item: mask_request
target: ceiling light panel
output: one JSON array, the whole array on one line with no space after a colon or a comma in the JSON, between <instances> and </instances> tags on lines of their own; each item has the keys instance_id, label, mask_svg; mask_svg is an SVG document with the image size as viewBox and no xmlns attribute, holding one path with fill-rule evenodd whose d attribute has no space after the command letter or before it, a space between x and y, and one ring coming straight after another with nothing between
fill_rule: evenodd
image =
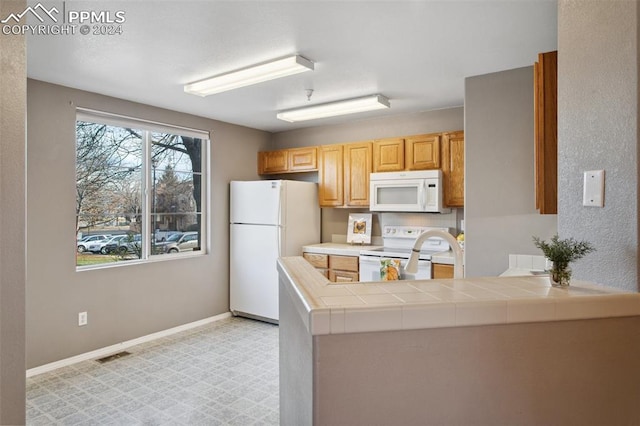
<instances>
[{"instance_id":1,"label":"ceiling light panel","mask_svg":"<svg viewBox=\"0 0 640 426\"><path fill-rule=\"evenodd\" d=\"M360 98L350 99L295 109L280 112L276 115L278 119L290 122L295 122L323 118L356 113L387 108L390 108L390 102L385 96L378 94Z\"/></svg>"},{"instance_id":2,"label":"ceiling light panel","mask_svg":"<svg viewBox=\"0 0 640 426\"><path fill-rule=\"evenodd\" d=\"M314 63L299 55L279 59L208 78L195 82L184 85L184 92L201 96L206 96L275 79L308 71L314 70Z\"/></svg>"}]
</instances>

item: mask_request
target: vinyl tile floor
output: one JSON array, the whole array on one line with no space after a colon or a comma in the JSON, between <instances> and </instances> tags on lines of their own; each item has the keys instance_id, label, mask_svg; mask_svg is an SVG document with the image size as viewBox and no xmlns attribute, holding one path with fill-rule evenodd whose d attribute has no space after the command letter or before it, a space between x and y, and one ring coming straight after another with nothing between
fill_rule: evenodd
<instances>
[{"instance_id":1,"label":"vinyl tile floor","mask_svg":"<svg viewBox=\"0 0 640 426\"><path fill-rule=\"evenodd\" d=\"M279 425L279 407L278 326L266 323L237 317L223 320L126 349L130 354L102 364L94 360L85 361L27 379L27 425Z\"/></svg>"}]
</instances>

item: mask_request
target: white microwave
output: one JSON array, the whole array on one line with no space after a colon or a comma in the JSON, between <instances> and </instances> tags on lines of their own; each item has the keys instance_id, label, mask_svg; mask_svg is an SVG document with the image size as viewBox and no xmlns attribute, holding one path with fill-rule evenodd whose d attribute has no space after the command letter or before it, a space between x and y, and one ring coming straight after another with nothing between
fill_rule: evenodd
<instances>
[{"instance_id":1,"label":"white microwave","mask_svg":"<svg viewBox=\"0 0 640 426\"><path fill-rule=\"evenodd\" d=\"M450 209L443 208L442 170L425 170L423 171L389 172L379 173L370 173L370 211L395 212L422 212L449 213Z\"/></svg>"}]
</instances>

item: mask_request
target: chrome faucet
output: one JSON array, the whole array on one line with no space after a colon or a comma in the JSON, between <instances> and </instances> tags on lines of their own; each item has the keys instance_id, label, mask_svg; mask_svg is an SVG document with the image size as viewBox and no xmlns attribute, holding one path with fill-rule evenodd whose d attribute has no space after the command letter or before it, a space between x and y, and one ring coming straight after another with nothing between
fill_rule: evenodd
<instances>
[{"instance_id":1,"label":"chrome faucet","mask_svg":"<svg viewBox=\"0 0 640 426\"><path fill-rule=\"evenodd\" d=\"M417 273L417 267L421 248L425 240L431 237L439 237L447 241L453 250L454 258L454 279L464 277L463 268L463 252L457 240L448 232L437 229L432 229L420 234L415 241L410 258L405 268L405 272L412 274Z\"/></svg>"}]
</instances>

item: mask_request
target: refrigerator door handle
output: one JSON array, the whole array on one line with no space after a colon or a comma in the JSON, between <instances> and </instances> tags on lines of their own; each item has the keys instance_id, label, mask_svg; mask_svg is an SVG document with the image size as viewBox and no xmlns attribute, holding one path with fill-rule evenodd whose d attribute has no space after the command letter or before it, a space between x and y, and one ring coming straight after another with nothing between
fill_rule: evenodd
<instances>
[{"instance_id":1,"label":"refrigerator door handle","mask_svg":"<svg viewBox=\"0 0 640 426\"><path fill-rule=\"evenodd\" d=\"M279 187L279 194L278 201L279 199L278 208L278 234L277 232L278 238L277 244L278 250L278 257L282 257L282 249L283 237L282 235L284 231L284 223L282 215L283 213L283 205L285 201L283 198L284 192L283 187L285 186L281 184Z\"/></svg>"},{"instance_id":2,"label":"refrigerator door handle","mask_svg":"<svg viewBox=\"0 0 640 426\"><path fill-rule=\"evenodd\" d=\"M283 241L282 234L284 231L284 227L282 226L278 226L278 231L277 235L278 242L277 240L278 253L278 257L282 257L282 245Z\"/></svg>"}]
</instances>

